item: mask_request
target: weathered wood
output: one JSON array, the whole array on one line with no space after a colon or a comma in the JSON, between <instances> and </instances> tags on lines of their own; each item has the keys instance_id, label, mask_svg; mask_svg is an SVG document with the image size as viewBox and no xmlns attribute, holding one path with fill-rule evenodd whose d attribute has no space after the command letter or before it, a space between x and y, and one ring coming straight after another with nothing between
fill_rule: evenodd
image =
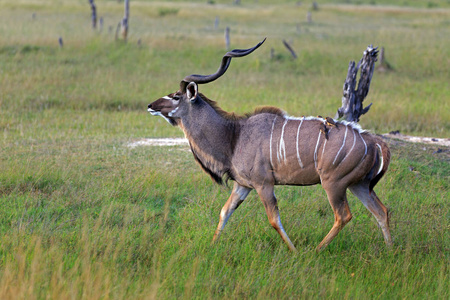
<instances>
[{"instance_id":1,"label":"weathered wood","mask_svg":"<svg viewBox=\"0 0 450 300\"><path fill-rule=\"evenodd\" d=\"M119 22L117 27L116 30L115 36L115 40L118 40L118 36L119 30L121 30L121 34L123 39L126 43L127 40L129 27L129 0L125 0L124 3L124 15L123 19Z\"/></svg>"},{"instance_id":2,"label":"weathered wood","mask_svg":"<svg viewBox=\"0 0 450 300\"><path fill-rule=\"evenodd\" d=\"M307 18L306 16L307 22L308 23L312 23L312 14L309 10L307 13Z\"/></svg>"},{"instance_id":3,"label":"weathered wood","mask_svg":"<svg viewBox=\"0 0 450 300\"><path fill-rule=\"evenodd\" d=\"M92 28L95 29L96 29L97 22L97 18L96 7L94 1L95 0L89 0L89 1L91 8L91 12Z\"/></svg>"},{"instance_id":4,"label":"weathered wood","mask_svg":"<svg viewBox=\"0 0 450 300\"><path fill-rule=\"evenodd\" d=\"M393 68L390 63L386 60L385 51L384 47L381 47L380 49L377 70L381 72L384 72L392 70Z\"/></svg>"},{"instance_id":5,"label":"weathered wood","mask_svg":"<svg viewBox=\"0 0 450 300\"><path fill-rule=\"evenodd\" d=\"M367 107L363 108L363 102L369 91L371 81L374 70L374 66L377 59L378 50L371 45L369 45L363 54L363 56L356 66L354 60L349 63L347 76L343 88L342 106L337 111L335 118L353 122L359 122L360 116L368 112L372 104L369 104ZM360 77L357 89L356 86L356 79L358 70L361 70Z\"/></svg>"},{"instance_id":6,"label":"weathered wood","mask_svg":"<svg viewBox=\"0 0 450 300\"><path fill-rule=\"evenodd\" d=\"M104 17L100 17L99 22L99 31L102 32L103 28L103 23L104 25L103 18Z\"/></svg>"},{"instance_id":7,"label":"weathered wood","mask_svg":"<svg viewBox=\"0 0 450 300\"><path fill-rule=\"evenodd\" d=\"M229 50L230 46L230 28L228 27L226 27L225 34L225 39L226 49Z\"/></svg>"},{"instance_id":8,"label":"weathered wood","mask_svg":"<svg viewBox=\"0 0 450 300\"><path fill-rule=\"evenodd\" d=\"M284 45L290 52L293 58L296 59L297 57L297 56L294 50L293 49L286 40L283 40L283 43Z\"/></svg>"},{"instance_id":9,"label":"weathered wood","mask_svg":"<svg viewBox=\"0 0 450 300\"><path fill-rule=\"evenodd\" d=\"M219 16L216 16L214 25L214 29L217 30L219 26L219 19L220 21Z\"/></svg>"}]
</instances>

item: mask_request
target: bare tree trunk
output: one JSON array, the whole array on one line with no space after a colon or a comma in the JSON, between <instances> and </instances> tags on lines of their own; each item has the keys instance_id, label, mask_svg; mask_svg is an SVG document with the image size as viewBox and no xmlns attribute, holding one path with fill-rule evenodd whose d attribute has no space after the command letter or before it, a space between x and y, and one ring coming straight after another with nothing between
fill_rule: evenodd
<instances>
[{"instance_id":1,"label":"bare tree trunk","mask_svg":"<svg viewBox=\"0 0 450 300\"><path fill-rule=\"evenodd\" d=\"M94 3L94 0L89 0L89 1L91 8L92 13L91 11L92 28L95 29L96 29L97 21L96 7Z\"/></svg>"},{"instance_id":2,"label":"bare tree trunk","mask_svg":"<svg viewBox=\"0 0 450 300\"><path fill-rule=\"evenodd\" d=\"M121 24L122 32L122 36L125 42L126 41L127 41L128 30L129 18L129 0L125 0L124 3L124 11L125 9L124 17L122 20Z\"/></svg>"},{"instance_id":3,"label":"bare tree trunk","mask_svg":"<svg viewBox=\"0 0 450 300\"><path fill-rule=\"evenodd\" d=\"M369 104L367 107L363 108L363 102L369 91L371 81L374 70L374 66L377 59L378 50L371 45L369 45L363 54L363 56L356 66L354 60L349 63L348 73L343 88L342 107L338 109L337 113L335 117L348 121L359 122L360 116L368 112L372 104ZM361 70L360 78L358 83L358 87L356 89L356 77L359 69Z\"/></svg>"},{"instance_id":4,"label":"bare tree trunk","mask_svg":"<svg viewBox=\"0 0 450 300\"><path fill-rule=\"evenodd\" d=\"M312 14L309 10L307 13L307 18L306 16L307 22L308 23L312 23Z\"/></svg>"},{"instance_id":5,"label":"bare tree trunk","mask_svg":"<svg viewBox=\"0 0 450 300\"><path fill-rule=\"evenodd\" d=\"M230 28L228 27L226 27L225 34L225 39L226 49L229 50L230 46Z\"/></svg>"},{"instance_id":6,"label":"bare tree trunk","mask_svg":"<svg viewBox=\"0 0 450 300\"><path fill-rule=\"evenodd\" d=\"M217 30L219 26L219 18L220 17L216 16L214 25L214 29Z\"/></svg>"},{"instance_id":7,"label":"bare tree trunk","mask_svg":"<svg viewBox=\"0 0 450 300\"><path fill-rule=\"evenodd\" d=\"M380 50L377 70L382 72L389 71L393 69L389 62L386 59L385 55L385 51L384 47L381 47Z\"/></svg>"}]
</instances>

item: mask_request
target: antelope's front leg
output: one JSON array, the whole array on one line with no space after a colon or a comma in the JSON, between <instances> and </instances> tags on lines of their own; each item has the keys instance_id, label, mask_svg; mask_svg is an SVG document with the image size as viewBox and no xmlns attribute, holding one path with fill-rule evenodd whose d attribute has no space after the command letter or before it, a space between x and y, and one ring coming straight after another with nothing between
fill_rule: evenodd
<instances>
[{"instance_id":1,"label":"antelope's front leg","mask_svg":"<svg viewBox=\"0 0 450 300\"><path fill-rule=\"evenodd\" d=\"M241 186L235 182L234 184L232 193L223 207L220 214L220 220L218 226L216 230L213 239L214 243L219 237L229 218L235 210L245 199L251 190L250 188L245 187Z\"/></svg>"},{"instance_id":2,"label":"antelope's front leg","mask_svg":"<svg viewBox=\"0 0 450 300\"><path fill-rule=\"evenodd\" d=\"M274 194L274 189L273 185L271 186L264 186L258 189L257 190L259 196L264 205L269 221L272 226L280 235L291 251L295 252L297 251L290 239L285 231L281 222L279 211L277 204L277 200Z\"/></svg>"}]
</instances>

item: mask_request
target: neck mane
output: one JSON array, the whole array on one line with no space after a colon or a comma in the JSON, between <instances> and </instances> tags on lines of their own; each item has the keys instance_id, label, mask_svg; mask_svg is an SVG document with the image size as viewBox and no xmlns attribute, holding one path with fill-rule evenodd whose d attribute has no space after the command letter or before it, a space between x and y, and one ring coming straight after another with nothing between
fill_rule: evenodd
<instances>
[{"instance_id":1,"label":"neck mane","mask_svg":"<svg viewBox=\"0 0 450 300\"><path fill-rule=\"evenodd\" d=\"M284 111L276 107L270 106L264 106L258 107L251 113L247 113L243 115L239 115L233 112L227 112L220 108L216 101L210 99L200 93L200 97L214 109L220 116L229 121L238 121L247 119L252 116L259 114L265 113L274 114L280 116L285 116L286 114Z\"/></svg>"}]
</instances>

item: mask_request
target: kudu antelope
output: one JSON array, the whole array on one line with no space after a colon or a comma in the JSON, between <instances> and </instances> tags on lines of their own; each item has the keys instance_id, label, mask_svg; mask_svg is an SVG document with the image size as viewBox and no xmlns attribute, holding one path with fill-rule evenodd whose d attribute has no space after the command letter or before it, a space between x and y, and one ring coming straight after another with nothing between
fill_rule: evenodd
<instances>
[{"instance_id":1,"label":"kudu antelope","mask_svg":"<svg viewBox=\"0 0 450 300\"><path fill-rule=\"evenodd\" d=\"M346 197L347 188L355 194L375 217L382 230L386 244L391 244L387 210L372 189L387 170L390 158L390 152L383 140L361 129L358 124L317 117L309 117L295 118L288 116L280 109L273 107L262 107L243 117L228 113L219 108L215 102L198 92L198 85L214 81L226 72L232 57L240 57L248 55L258 48L264 41L254 47L246 50L233 50L225 54L217 72L210 75L189 75L182 80L178 91L163 97L148 105L148 111L153 115L161 116L171 124L180 127L188 140L195 159L206 173L220 185L225 177L234 181L232 193L221 210L219 223L212 240L217 240L229 218L238 206L244 201L251 190L255 189L264 205L270 223L276 230L291 250L295 248L282 226L273 185L306 185L321 184L326 192L335 216L334 226L318 246L317 251L327 246L352 217Z\"/></svg>"}]
</instances>

